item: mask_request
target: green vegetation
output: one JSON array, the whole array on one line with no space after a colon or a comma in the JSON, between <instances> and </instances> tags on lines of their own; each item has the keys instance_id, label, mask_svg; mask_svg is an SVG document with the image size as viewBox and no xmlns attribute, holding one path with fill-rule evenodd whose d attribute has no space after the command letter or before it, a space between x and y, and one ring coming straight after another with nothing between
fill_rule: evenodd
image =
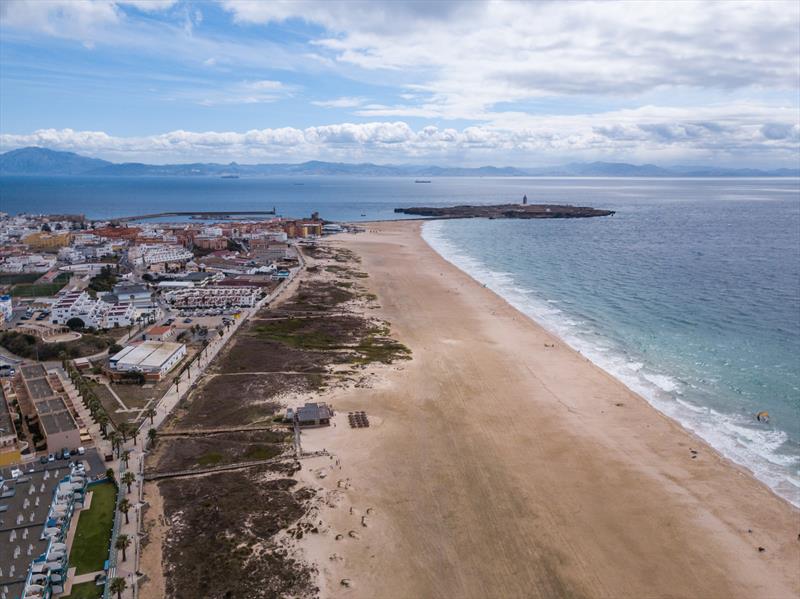
<instances>
[{"instance_id":1,"label":"green vegetation","mask_svg":"<svg viewBox=\"0 0 800 599\"><path fill-rule=\"evenodd\" d=\"M247 460L266 460L278 456L281 452L281 445L270 444L272 445L257 445L249 447L243 456Z\"/></svg>"},{"instance_id":2,"label":"green vegetation","mask_svg":"<svg viewBox=\"0 0 800 599\"><path fill-rule=\"evenodd\" d=\"M10 294L15 297L39 297L52 296L62 289L69 280L70 276L68 273L61 273L50 283L44 283L36 284L32 282L21 282L13 285ZM33 278L33 282L40 277L40 273ZM19 276L28 276L26 273Z\"/></svg>"},{"instance_id":3,"label":"green vegetation","mask_svg":"<svg viewBox=\"0 0 800 599\"><path fill-rule=\"evenodd\" d=\"M330 321L329 317L320 319L287 319L260 323L253 328L257 335L295 348L309 350L348 350L354 352L353 364L364 364L375 362L390 363L396 359L409 359L411 352L406 346L389 338L390 330L387 325L375 325L368 329L356 343L343 343L342 337L331 332L314 329L314 323Z\"/></svg>"},{"instance_id":4,"label":"green vegetation","mask_svg":"<svg viewBox=\"0 0 800 599\"><path fill-rule=\"evenodd\" d=\"M0 273L0 285L28 284L34 282L44 274L43 272L33 273L10 273L6 272L4 273Z\"/></svg>"},{"instance_id":5,"label":"green vegetation","mask_svg":"<svg viewBox=\"0 0 800 599\"><path fill-rule=\"evenodd\" d=\"M103 586L97 586L94 581L89 581L72 586L71 593L68 595L63 597L62 599L99 599L103 594Z\"/></svg>"},{"instance_id":6,"label":"green vegetation","mask_svg":"<svg viewBox=\"0 0 800 599\"><path fill-rule=\"evenodd\" d=\"M200 466L214 466L220 464L224 459L224 454L217 452L208 452L198 457L197 462Z\"/></svg>"},{"instance_id":7,"label":"green vegetation","mask_svg":"<svg viewBox=\"0 0 800 599\"><path fill-rule=\"evenodd\" d=\"M36 336L15 331L7 331L0 334L0 346L18 356L28 359L38 359L44 361L60 359L65 356L69 359L92 355L104 351L115 341L108 337L84 333L80 339L64 343L46 343Z\"/></svg>"},{"instance_id":8,"label":"green vegetation","mask_svg":"<svg viewBox=\"0 0 800 599\"><path fill-rule=\"evenodd\" d=\"M103 266L99 274L92 278L88 286L88 289L95 292L106 292L111 291L118 280L118 276L114 272L111 266Z\"/></svg>"},{"instance_id":9,"label":"green vegetation","mask_svg":"<svg viewBox=\"0 0 800 599\"><path fill-rule=\"evenodd\" d=\"M76 568L76 574L80 574L102 570L104 563L108 558L111 536L115 514L115 508L117 489L113 482L105 482L91 487L92 496L90 509L80 511L76 534L70 556L70 564Z\"/></svg>"}]
</instances>

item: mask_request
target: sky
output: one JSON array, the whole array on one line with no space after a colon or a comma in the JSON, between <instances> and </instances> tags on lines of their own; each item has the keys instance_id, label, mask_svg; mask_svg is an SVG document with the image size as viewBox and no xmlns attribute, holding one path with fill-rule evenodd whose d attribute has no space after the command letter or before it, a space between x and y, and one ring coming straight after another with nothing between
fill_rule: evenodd
<instances>
[{"instance_id":1,"label":"sky","mask_svg":"<svg viewBox=\"0 0 800 599\"><path fill-rule=\"evenodd\" d=\"M800 1L657 2L507 2L474 0L446 2L381 0L367 2L218 0L3 0L0 4L0 150L36 145L112 160L158 163L209 162L300 162L308 160L472 166L487 165L529 167L598 160L643 163L797 168L800 164Z\"/></svg>"}]
</instances>

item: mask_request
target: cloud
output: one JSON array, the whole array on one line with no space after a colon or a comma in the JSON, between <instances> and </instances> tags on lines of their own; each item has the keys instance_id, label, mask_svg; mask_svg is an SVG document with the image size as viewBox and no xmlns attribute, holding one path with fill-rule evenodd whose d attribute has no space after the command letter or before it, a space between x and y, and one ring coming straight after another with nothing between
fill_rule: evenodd
<instances>
[{"instance_id":1,"label":"cloud","mask_svg":"<svg viewBox=\"0 0 800 599\"><path fill-rule=\"evenodd\" d=\"M800 75L800 3L792 2L482 2L476 1L431 3L391 0L346 4L329 1L253 2L249 0L227 0L222 3L237 22L264 24L300 20L322 26L326 32L312 43L338 64L370 71L413 75L407 90L418 94L406 104L369 106L360 112L365 116L416 116L455 119L492 120L494 105L551 96L630 97L668 89L737 90L771 89L797 92Z\"/></svg>"},{"instance_id":2,"label":"cloud","mask_svg":"<svg viewBox=\"0 0 800 599\"><path fill-rule=\"evenodd\" d=\"M196 132L179 130L157 135L137 137L117 137L101 131L75 131L71 129L42 129L29 134L0 134L0 147L7 149L35 145L121 160L147 160L155 162L181 162L199 160L251 160L297 161L317 158L351 161L433 161L446 163L535 165L575 159L611 158L635 162L713 161L718 164L794 165L800 146L800 126L792 109L746 104L678 109L648 106L639 109L580 115L556 115L543 119L520 118L505 126L485 125L468 126L460 129L430 125L415 129L403 121L334 124L300 128L289 127L257 129L241 132Z\"/></svg>"},{"instance_id":3,"label":"cloud","mask_svg":"<svg viewBox=\"0 0 800 599\"><path fill-rule=\"evenodd\" d=\"M311 103L316 106L332 108L351 108L363 105L366 101L366 99L362 97L340 97L332 100L316 101L312 101Z\"/></svg>"},{"instance_id":4,"label":"cloud","mask_svg":"<svg viewBox=\"0 0 800 599\"><path fill-rule=\"evenodd\" d=\"M170 94L169 99L175 101L186 101L205 106L212 106L246 104L263 104L275 102L292 95L298 88L293 85L287 85L280 81L274 80L246 80L228 84L222 83L207 84L203 83L198 83ZM213 62L207 66L213 66Z\"/></svg>"}]
</instances>

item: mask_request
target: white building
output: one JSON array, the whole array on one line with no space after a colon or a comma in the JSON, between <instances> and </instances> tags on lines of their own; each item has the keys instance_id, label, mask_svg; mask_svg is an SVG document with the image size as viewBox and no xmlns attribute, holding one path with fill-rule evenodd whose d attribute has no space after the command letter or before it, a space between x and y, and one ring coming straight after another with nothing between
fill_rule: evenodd
<instances>
[{"instance_id":1,"label":"white building","mask_svg":"<svg viewBox=\"0 0 800 599\"><path fill-rule=\"evenodd\" d=\"M12 316L13 311L12 306L12 299L10 295L2 295L0 298L0 324L1 324L10 320Z\"/></svg>"},{"instance_id":2,"label":"white building","mask_svg":"<svg viewBox=\"0 0 800 599\"><path fill-rule=\"evenodd\" d=\"M225 287L208 287L188 289L178 289L165 292L164 297L174 308L221 308L244 307L253 307L256 303L260 294L260 289L256 287L239 287L227 286Z\"/></svg>"},{"instance_id":3,"label":"white building","mask_svg":"<svg viewBox=\"0 0 800 599\"><path fill-rule=\"evenodd\" d=\"M163 244L165 245L141 245L131 247L128 251L128 258L132 263L148 267L158 264L186 262L193 258L193 253L180 246Z\"/></svg>"},{"instance_id":4,"label":"white building","mask_svg":"<svg viewBox=\"0 0 800 599\"><path fill-rule=\"evenodd\" d=\"M136 345L129 345L110 358L109 365L112 370L118 372L141 372L151 378L161 378L177 365L186 354L186 344L160 341L146 341Z\"/></svg>"},{"instance_id":5,"label":"white building","mask_svg":"<svg viewBox=\"0 0 800 599\"><path fill-rule=\"evenodd\" d=\"M135 307L131 304L112 304L102 300L94 299L85 291L75 291L67 293L60 297L53 307L51 317L53 323L60 324L66 324L71 318L80 318L86 327L104 329L131 325L135 322L136 316Z\"/></svg>"}]
</instances>

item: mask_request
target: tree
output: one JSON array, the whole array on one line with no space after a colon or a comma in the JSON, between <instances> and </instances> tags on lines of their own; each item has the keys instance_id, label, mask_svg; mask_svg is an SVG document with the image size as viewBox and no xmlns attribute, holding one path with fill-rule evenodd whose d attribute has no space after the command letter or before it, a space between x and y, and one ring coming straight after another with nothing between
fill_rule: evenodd
<instances>
[{"instance_id":1,"label":"tree","mask_svg":"<svg viewBox=\"0 0 800 599\"><path fill-rule=\"evenodd\" d=\"M127 492L130 493L131 491L131 484L135 481L135 477L134 473L130 471L127 471L122 475L121 482L127 486Z\"/></svg>"},{"instance_id":2,"label":"tree","mask_svg":"<svg viewBox=\"0 0 800 599\"><path fill-rule=\"evenodd\" d=\"M122 552L122 561L126 561L126 550L131 544L131 539L125 534L119 534L116 539L115 546L116 549Z\"/></svg>"},{"instance_id":3,"label":"tree","mask_svg":"<svg viewBox=\"0 0 800 599\"><path fill-rule=\"evenodd\" d=\"M124 463L125 463L127 469L129 463L130 451L126 450L122 452L121 458Z\"/></svg>"},{"instance_id":4,"label":"tree","mask_svg":"<svg viewBox=\"0 0 800 599\"><path fill-rule=\"evenodd\" d=\"M125 515L125 521L127 525L129 522L129 518L128 513L131 506L130 502L127 498L123 498L120 502L118 510Z\"/></svg>"},{"instance_id":5,"label":"tree","mask_svg":"<svg viewBox=\"0 0 800 599\"><path fill-rule=\"evenodd\" d=\"M52 230L49 224L48 223L44 223L41 228L41 231L44 232L50 233Z\"/></svg>"},{"instance_id":6,"label":"tree","mask_svg":"<svg viewBox=\"0 0 800 599\"><path fill-rule=\"evenodd\" d=\"M115 479L115 476L114 471L111 467L106 470L106 478L112 481L116 480Z\"/></svg>"},{"instance_id":7,"label":"tree","mask_svg":"<svg viewBox=\"0 0 800 599\"><path fill-rule=\"evenodd\" d=\"M99 412L97 416L96 420L101 429L101 432L104 437L107 435L107 428L109 421L109 417L103 412Z\"/></svg>"},{"instance_id":8,"label":"tree","mask_svg":"<svg viewBox=\"0 0 800 599\"><path fill-rule=\"evenodd\" d=\"M150 424L152 425L154 421L154 418L157 412L156 411L151 405L144 413L144 416L150 419Z\"/></svg>"},{"instance_id":9,"label":"tree","mask_svg":"<svg viewBox=\"0 0 800 599\"><path fill-rule=\"evenodd\" d=\"M112 431L108 436L109 439L112 445L112 451L116 453L120 446L121 442L121 438L120 434L116 431Z\"/></svg>"},{"instance_id":10,"label":"tree","mask_svg":"<svg viewBox=\"0 0 800 599\"><path fill-rule=\"evenodd\" d=\"M156 441L157 437L157 429L151 427L148 431L148 439L150 442L151 446L155 446Z\"/></svg>"},{"instance_id":11,"label":"tree","mask_svg":"<svg viewBox=\"0 0 800 599\"><path fill-rule=\"evenodd\" d=\"M128 422L123 422L118 425L117 429L119 433L122 437L122 443L127 442L127 436L130 430L130 426Z\"/></svg>"},{"instance_id":12,"label":"tree","mask_svg":"<svg viewBox=\"0 0 800 599\"><path fill-rule=\"evenodd\" d=\"M109 589L112 593L116 593L118 599L121 599L121 595L127 588L127 584L123 578L119 577L116 577L111 580Z\"/></svg>"},{"instance_id":13,"label":"tree","mask_svg":"<svg viewBox=\"0 0 800 599\"><path fill-rule=\"evenodd\" d=\"M85 322L81 318L77 317L73 317L66 321L66 326L74 331L81 330L85 328Z\"/></svg>"}]
</instances>

